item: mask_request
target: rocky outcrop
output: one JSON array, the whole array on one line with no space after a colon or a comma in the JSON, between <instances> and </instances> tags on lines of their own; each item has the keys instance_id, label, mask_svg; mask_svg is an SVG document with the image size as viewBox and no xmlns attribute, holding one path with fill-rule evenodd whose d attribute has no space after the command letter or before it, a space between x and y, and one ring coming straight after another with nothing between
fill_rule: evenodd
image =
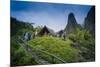
<instances>
[{"instance_id":1,"label":"rocky outcrop","mask_svg":"<svg viewBox=\"0 0 100 67\"><path fill-rule=\"evenodd\" d=\"M88 13L85 19L84 24L84 28L90 31L90 32L94 37L95 35L95 6L91 7L91 8Z\"/></svg>"},{"instance_id":2,"label":"rocky outcrop","mask_svg":"<svg viewBox=\"0 0 100 67\"><path fill-rule=\"evenodd\" d=\"M56 35L54 31L46 26L44 26L38 34L40 36L46 35L50 35L55 36Z\"/></svg>"},{"instance_id":3,"label":"rocky outcrop","mask_svg":"<svg viewBox=\"0 0 100 67\"><path fill-rule=\"evenodd\" d=\"M64 32L65 30L66 34L68 34L72 32L78 27L81 25L77 24L77 22L73 13L70 13L68 16L68 22L67 27L66 25Z\"/></svg>"}]
</instances>

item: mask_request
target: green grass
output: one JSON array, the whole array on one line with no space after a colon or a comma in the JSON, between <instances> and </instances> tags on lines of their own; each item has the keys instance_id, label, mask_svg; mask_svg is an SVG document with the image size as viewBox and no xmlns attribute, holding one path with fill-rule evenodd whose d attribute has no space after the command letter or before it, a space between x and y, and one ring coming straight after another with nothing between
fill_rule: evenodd
<instances>
[{"instance_id":1,"label":"green grass","mask_svg":"<svg viewBox=\"0 0 100 67\"><path fill-rule=\"evenodd\" d=\"M39 37L28 42L31 47L33 48L33 52L34 52L39 49L40 50L42 50L54 55L58 57L67 62L74 62L78 61L78 55L77 57L78 53L78 50L70 46L70 44L73 42L68 39L65 41L61 39L56 37L44 36L43 37ZM60 63L56 58L54 62L52 58L52 57L46 54L42 53L40 53L40 56L46 60L52 63Z\"/></svg>"}]
</instances>

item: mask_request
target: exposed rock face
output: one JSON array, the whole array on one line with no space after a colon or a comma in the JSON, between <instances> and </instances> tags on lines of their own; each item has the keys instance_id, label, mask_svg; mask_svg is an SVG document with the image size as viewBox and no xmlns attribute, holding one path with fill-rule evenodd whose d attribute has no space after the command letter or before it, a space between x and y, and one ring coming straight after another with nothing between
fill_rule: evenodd
<instances>
[{"instance_id":1,"label":"exposed rock face","mask_svg":"<svg viewBox=\"0 0 100 67\"><path fill-rule=\"evenodd\" d=\"M78 25L77 22L75 18L73 13L70 13L68 16L68 23L64 31L67 33L65 34L68 34L72 32L78 27L79 27L79 23Z\"/></svg>"},{"instance_id":2,"label":"exposed rock face","mask_svg":"<svg viewBox=\"0 0 100 67\"><path fill-rule=\"evenodd\" d=\"M84 28L88 30L89 30L92 35L95 36L95 6L91 7L90 11L88 13L86 19L85 17Z\"/></svg>"}]
</instances>

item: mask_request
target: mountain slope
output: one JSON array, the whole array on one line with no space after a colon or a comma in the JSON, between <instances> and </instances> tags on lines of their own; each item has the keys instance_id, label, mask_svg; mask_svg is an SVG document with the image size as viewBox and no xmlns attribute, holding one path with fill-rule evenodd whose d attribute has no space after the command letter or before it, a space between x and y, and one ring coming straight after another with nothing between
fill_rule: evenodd
<instances>
[{"instance_id":1,"label":"mountain slope","mask_svg":"<svg viewBox=\"0 0 100 67\"><path fill-rule=\"evenodd\" d=\"M88 13L86 19L85 17L84 28L88 30L89 30L92 35L95 36L95 7L93 6Z\"/></svg>"},{"instance_id":2,"label":"mountain slope","mask_svg":"<svg viewBox=\"0 0 100 67\"><path fill-rule=\"evenodd\" d=\"M64 32L65 30L66 34L68 34L72 32L78 27L80 27L79 23L78 25L77 22L73 13L70 13L68 16L68 22L67 27L66 25Z\"/></svg>"}]
</instances>

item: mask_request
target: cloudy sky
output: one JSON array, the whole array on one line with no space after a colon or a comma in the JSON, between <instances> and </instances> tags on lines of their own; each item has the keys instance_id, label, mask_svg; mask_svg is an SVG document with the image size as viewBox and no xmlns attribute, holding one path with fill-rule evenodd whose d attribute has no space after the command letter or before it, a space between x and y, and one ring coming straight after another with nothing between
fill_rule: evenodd
<instances>
[{"instance_id":1,"label":"cloudy sky","mask_svg":"<svg viewBox=\"0 0 100 67\"><path fill-rule=\"evenodd\" d=\"M67 24L68 18L68 14L72 12L73 13L74 13L77 23L82 24L83 24L85 18L87 14L91 7L92 6L86 5L78 5L66 4L48 3L32 2L16 1L11 1L11 7L10 5L11 9L11 16L17 18L19 20L31 23L35 23L34 25L35 27L39 25L45 26L43 25L45 25L50 28L54 30L56 32L62 29L64 29Z\"/></svg>"}]
</instances>

